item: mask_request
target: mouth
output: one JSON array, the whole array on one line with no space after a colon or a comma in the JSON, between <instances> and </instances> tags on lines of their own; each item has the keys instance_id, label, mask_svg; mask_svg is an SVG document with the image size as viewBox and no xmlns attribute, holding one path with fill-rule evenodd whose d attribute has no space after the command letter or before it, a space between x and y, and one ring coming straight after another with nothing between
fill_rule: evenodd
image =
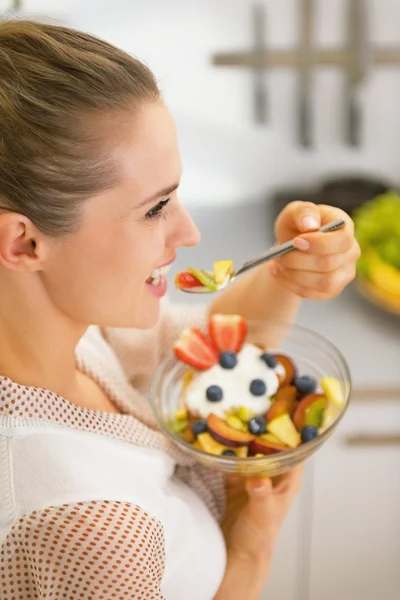
<instances>
[{"instance_id":1,"label":"mouth","mask_svg":"<svg viewBox=\"0 0 400 600\"><path fill-rule=\"evenodd\" d=\"M146 283L151 285L158 286L163 278L164 278L169 271L171 267L172 261L171 262L167 264L157 268L153 270L149 277L147 278Z\"/></svg>"}]
</instances>

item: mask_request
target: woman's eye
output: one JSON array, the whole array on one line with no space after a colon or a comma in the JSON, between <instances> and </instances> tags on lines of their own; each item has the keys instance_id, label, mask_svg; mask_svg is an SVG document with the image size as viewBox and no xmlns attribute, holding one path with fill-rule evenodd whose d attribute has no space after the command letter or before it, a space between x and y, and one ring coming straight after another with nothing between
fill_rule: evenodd
<instances>
[{"instance_id":1,"label":"woman's eye","mask_svg":"<svg viewBox=\"0 0 400 600\"><path fill-rule=\"evenodd\" d=\"M161 201L154 207L151 210L146 213L145 218L147 220L153 220L158 218L165 217L165 213L163 211L164 207L167 205L170 200L169 197L168 199Z\"/></svg>"}]
</instances>

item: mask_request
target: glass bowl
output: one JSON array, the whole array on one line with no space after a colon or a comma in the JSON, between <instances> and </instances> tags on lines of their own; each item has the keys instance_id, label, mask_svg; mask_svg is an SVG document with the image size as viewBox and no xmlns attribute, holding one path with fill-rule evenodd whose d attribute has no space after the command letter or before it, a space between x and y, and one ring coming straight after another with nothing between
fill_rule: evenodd
<instances>
[{"instance_id":1,"label":"glass bowl","mask_svg":"<svg viewBox=\"0 0 400 600\"><path fill-rule=\"evenodd\" d=\"M236 457L209 454L191 445L171 429L171 423L177 410L181 407L181 395L183 387L182 377L189 366L178 360L172 351L163 361L157 371L153 380L150 393L150 401L158 422L165 434L180 448L205 466L227 473L238 473L248 476L263 475L274 476L284 473L314 454L330 437L341 421L349 405L351 390L351 379L348 365L339 350L330 342L320 335L310 330L296 325L258 321L249 321L246 341L257 345L269 352L287 354L296 365L299 373L313 376L319 381L326 376L334 377L339 381L345 402L341 411L334 423L316 438L291 450L259 457Z\"/></svg>"}]
</instances>

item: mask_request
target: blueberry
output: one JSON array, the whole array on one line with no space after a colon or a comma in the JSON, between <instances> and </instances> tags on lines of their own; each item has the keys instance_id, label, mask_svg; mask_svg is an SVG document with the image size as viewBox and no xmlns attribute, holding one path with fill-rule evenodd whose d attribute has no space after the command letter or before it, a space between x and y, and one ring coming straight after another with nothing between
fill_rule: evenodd
<instances>
[{"instance_id":1,"label":"blueberry","mask_svg":"<svg viewBox=\"0 0 400 600\"><path fill-rule=\"evenodd\" d=\"M212 402L217 402L222 400L223 396L223 392L221 388L216 385L212 385L207 388L206 393L207 399Z\"/></svg>"},{"instance_id":2,"label":"blueberry","mask_svg":"<svg viewBox=\"0 0 400 600\"><path fill-rule=\"evenodd\" d=\"M278 363L276 358L274 355L267 353L263 353L261 356L261 360L263 360L267 366L271 368L275 368L276 367Z\"/></svg>"},{"instance_id":3,"label":"blueberry","mask_svg":"<svg viewBox=\"0 0 400 600\"><path fill-rule=\"evenodd\" d=\"M255 416L249 420L248 425L249 431L254 434L257 435L264 433L265 433L266 429L266 421L264 417L260 416Z\"/></svg>"},{"instance_id":4,"label":"blueberry","mask_svg":"<svg viewBox=\"0 0 400 600\"><path fill-rule=\"evenodd\" d=\"M197 420L192 426L192 431L195 436L197 436L207 431L207 425L205 420Z\"/></svg>"},{"instance_id":5,"label":"blueberry","mask_svg":"<svg viewBox=\"0 0 400 600\"><path fill-rule=\"evenodd\" d=\"M226 351L221 353L219 361L221 367L225 369L231 369L235 367L237 363L237 358L235 353L233 352Z\"/></svg>"},{"instance_id":6,"label":"blueberry","mask_svg":"<svg viewBox=\"0 0 400 600\"><path fill-rule=\"evenodd\" d=\"M299 393L302 395L306 395L311 394L315 392L317 386L316 381L313 377L306 375L305 375L294 378L294 385Z\"/></svg>"},{"instance_id":7,"label":"blueberry","mask_svg":"<svg viewBox=\"0 0 400 600\"><path fill-rule=\"evenodd\" d=\"M255 379L251 381L250 388L250 392L255 396L260 396L265 394L266 392L266 385L264 381L259 379Z\"/></svg>"},{"instance_id":8,"label":"blueberry","mask_svg":"<svg viewBox=\"0 0 400 600\"><path fill-rule=\"evenodd\" d=\"M306 426L302 429L301 434L301 440L305 443L310 441L314 439L318 436L318 431L316 427L312 426Z\"/></svg>"},{"instance_id":9,"label":"blueberry","mask_svg":"<svg viewBox=\"0 0 400 600\"><path fill-rule=\"evenodd\" d=\"M235 452L232 450L224 450L222 453L223 456L237 456Z\"/></svg>"}]
</instances>

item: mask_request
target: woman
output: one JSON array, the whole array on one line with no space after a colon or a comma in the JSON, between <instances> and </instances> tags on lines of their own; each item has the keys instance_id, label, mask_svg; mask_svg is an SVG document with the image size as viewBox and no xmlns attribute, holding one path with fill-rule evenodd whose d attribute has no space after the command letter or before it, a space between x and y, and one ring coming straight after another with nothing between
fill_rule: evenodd
<instances>
[{"instance_id":1,"label":"woman","mask_svg":"<svg viewBox=\"0 0 400 600\"><path fill-rule=\"evenodd\" d=\"M110 599L115 598L251 600L259 597L269 569L273 548L282 522L299 487L299 469L273 483L266 479L246 482L246 503L224 527L226 546L219 526L224 516L226 497L223 478L196 464L160 434L145 398L156 366L187 322L203 324L209 311L242 313L247 318L293 320L301 298L325 299L338 294L353 277L359 252L351 220L336 208L296 202L286 207L276 222L276 236L279 243L295 236L298 250L269 267L262 266L223 293L207 309L164 305L165 277L154 287L150 273L173 262L178 247L198 244L200 234L177 198L181 169L174 122L163 102L153 76L143 64L104 42L79 31L22 21L0 23L0 442L0 526L2 598ZM314 232L322 224L340 217L346 218L346 228L331 235ZM228 503L240 492L242 483L228 482Z\"/></svg>"}]
</instances>

